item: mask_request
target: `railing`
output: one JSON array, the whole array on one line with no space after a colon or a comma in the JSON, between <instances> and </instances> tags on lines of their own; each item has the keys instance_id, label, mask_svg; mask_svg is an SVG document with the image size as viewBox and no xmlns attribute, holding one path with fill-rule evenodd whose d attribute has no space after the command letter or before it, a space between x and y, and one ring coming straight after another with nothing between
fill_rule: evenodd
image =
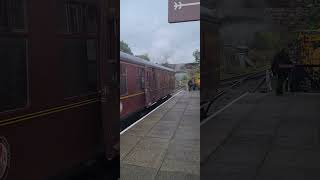
<instances>
[{"instance_id":1,"label":"railing","mask_svg":"<svg viewBox=\"0 0 320 180\"><path fill-rule=\"evenodd\" d=\"M288 80L288 91L293 91L302 90L306 91L307 90L320 89L320 71L312 70L312 68L320 68L320 65L316 64L280 64L279 67L281 69L286 69L290 70L290 71L286 80L287 82ZM305 81L310 81L310 86L308 87L301 88L301 83L308 83ZM293 88L295 89L290 89Z\"/></svg>"}]
</instances>

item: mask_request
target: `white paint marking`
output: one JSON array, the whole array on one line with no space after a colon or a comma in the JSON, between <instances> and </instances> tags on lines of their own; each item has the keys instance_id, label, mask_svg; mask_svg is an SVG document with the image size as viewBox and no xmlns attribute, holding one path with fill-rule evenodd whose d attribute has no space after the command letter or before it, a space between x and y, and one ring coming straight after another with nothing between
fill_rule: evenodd
<instances>
[{"instance_id":1,"label":"white paint marking","mask_svg":"<svg viewBox=\"0 0 320 180\"><path fill-rule=\"evenodd\" d=\"M174 3L174 9L177 10L177 9L180 10L182 9L182 7L192 6L196 5L200 5L200 2L188 3L183 4L182 2L177 2L179 3L175 2Z\"/></svg>"},{"instance_id":2,"label":"white paint marking","mask_svg":"<svg viewBox=\"0 0 320 180\"><path fill-rule=\"evenodd\" d=\"M269 70L266 70L266 77L267 89L270 91L272 91L272 85L271 78L271 74Z\"/></svg>"},{"instance_id":3,"label":"white paint marking","mask_svg":"<svg viewBox=\"0 0 320 180\"><path fill-rule=\"evenodd\" d=\"M213 118L229 107L236 102L242 98L248 95L250 93L248 92L245 93L231 102L221 109L205 119L201 122L201 126L206 123Z\"/></svg>"},{"instance_id":4,"label":"white paint marking","mask_svg":"<svg viewBox=\"0 0 320 180\"><path fill-rule=\"evenodd\" d=\"M150 107L157 103L158 102L155 102L150 105L148 106Z\"/></svg>"},{"instance_id":5,"label":"white paint marking","mask_svg":"<svg viewBox=\"0 0 320 180\"><path fill-rule=\"evenodd\" d=\"M124 130L120 132L120 136L121 135L131 128L135 125L142 121L142 120L148 116L161 107L168 102L173 98L182 92L183 91L180 91L174 95L166 101L150 112L146 115L144 116L140 119L128 127Z\"/></svg>"},{"instance_id":6,"label":"white paint marking","mask_svg":"<svg viewBox=\"0 0 320 180\"><path fill-rule=\"evenodd\" d=\"M306 92L302 92L302 93L297 92L294 94L299 95L314 95L319 96L320 94L320 92L308 92L310 93Z\"/></svg>"}]
</instances>

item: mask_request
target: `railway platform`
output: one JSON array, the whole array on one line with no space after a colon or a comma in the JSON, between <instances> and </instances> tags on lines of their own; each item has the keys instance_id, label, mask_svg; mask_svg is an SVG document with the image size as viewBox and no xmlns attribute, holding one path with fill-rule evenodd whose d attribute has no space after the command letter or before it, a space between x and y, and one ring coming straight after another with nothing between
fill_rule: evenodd
<instances>
[{"instance_id":1,"label":"railway platform","mask_svg":"<svg viewBox=\"0 0 320 180\"><path fill-rule=\"evenodd\" d=\"M120 160L121 174L120 179L123 180L149 180L156 179L161 180L172 179L176 180L183 179L197 180L200 179L200 99L199 91L181 91L141 120L136 124L127 130L124 130L121 134L121 153Z\"/></svg>"},{"instance_id":2,"label":"railway platform","mask_svg":"<svg viewBox=\"0 0 320 180\"><path fill-rule=\"evenodd\" d=\"M201 124L201 179L238 180L303 180L315 180L320 179L320 93L309 93L286 94L283 96L276 96L271 93L249 93L220 112L212 115L212 117L204 120Z\"/></svg>"}]
</instances>

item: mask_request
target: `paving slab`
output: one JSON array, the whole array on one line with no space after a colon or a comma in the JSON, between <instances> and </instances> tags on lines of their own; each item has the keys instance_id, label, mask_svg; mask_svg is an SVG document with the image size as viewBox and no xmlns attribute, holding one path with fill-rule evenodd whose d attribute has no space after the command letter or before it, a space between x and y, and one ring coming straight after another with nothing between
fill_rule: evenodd
<instances>
[{"instance_id":1,"label":"paving slab","mask_svg":"<svg viewBox=\"0 0 320 180\"><path fill-rule=\"evenodd\" d=\"M156 178L156 180L200 180L199 176L190 174L188 174L177 172L160 171L159 173L158 171L158 174Z\"/></svg>"},{"instance_id":2,"label":"paving slab","mask_svg":"<svg viewBox=\"0 0 320 180\"><path fill-rule=\"evenodd\" d=\"M121 169L120 174L121 180L151 180L155 179L157 172L157 170L152 168L148 168L144 167L131 165L125 164L122 163L120 166Z\"/></svg>"},{"instance_id":3,"label":"paving slab","mask_svg":"<svg viewBox=\"0 0 320 180\"><path fill-rule=\"evenodd\" d=\"M320 119L320 94L288 94L279 97L272 94L253 93L243 98L201 126L201 179L238 180L297 180L295 179L311 180L320 179L320 143L319 139Z\"/></svg>"},{"instance_id":4,"label":"paving slab","mask_svg":"<svg viewBox=\"0 0 320 180\"><path fill-rule=\"evenodd\" d=\"M163 160L166 153L166 150L160 149L156 149L134 148L131 152L124 157L122 161L123 163L137 166L158 169L161 167L162 163Z\"/></svg>"},{"instance_id":5,"label":"paving slab","mask_svg":"<svg viewBox=\"0 0 320 180\"><path fill-rule=\"evenodd\" d=\"M162 171L179 172L185 173L188 174L196 175L200 176L200 167L199 163L192 162L188 161L181 161L175 160L165 159L160 170Z\"/></svg>"},{"instance_id":6,"label":"paving slab","mask_svg":"<svg viewBox=\"0 0 320 180\"><path fill-rule=\"evenodd\" d=\"M210 166L201 166L201 180L205 179L220 180L253 180L255 176L256 167L254 166L246 166L242 164L236 164L218 163L214 163L210 162Z\"/></svg>"},{"instance_id":7,"label":"paving slab","mask_svg":"<svg viewBox=\"0 0 320 180\"><path fill-rule=\"evenodd\" d=\"M141 138L141 137L128 134L126 134L120 137L121 138L120 141L124 143L121 145L120 154L120 159L122 160L135 146L139 141Z\"/></svg>"},{"instance_id":8,"label":"paving slab","mask_svg":"<svg viewBox=\"0 0 320 180\"><path fill-rule=\"evenodd\" d=\"M199 91L188 92L184 91L175 96L158 109L121 135L121 179L137 179L138 176L131 176L136 173L143 179L150 179L165 180L169 179L178 180L182 179L199 180L200 178L200 96Z\"/></svg>"}]
</instances>

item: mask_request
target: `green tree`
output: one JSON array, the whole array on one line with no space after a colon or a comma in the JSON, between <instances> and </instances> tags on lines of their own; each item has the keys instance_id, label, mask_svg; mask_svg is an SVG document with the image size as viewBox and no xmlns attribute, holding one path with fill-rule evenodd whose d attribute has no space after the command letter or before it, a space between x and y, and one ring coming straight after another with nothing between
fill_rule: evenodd
<instances>
[{"instance_id":1,"label":"green tree","mask_svg":"<svg viewBox=\"0 0 320 180\"><path fill-rule=\"evenodd\" d=\"M120 42L120 51L133 55L133 53L131 49L127 43L122 40Z\"/></svg>"},{"instance_id":2,"label":"green tree","mask_svg":"<svg viewBox=\"0 0 320 180\"><path fill-rule=\"evenodd\" d=\"M183 81L187 81L188 80L188 76L186 75L184 75L182 79Z\"/></svg>"},{"instance_id":3,"label":"green tree","mask_svg":"<svg viewBox=\"0 0 320 180\"><path fill-rule=\"evenodd\" d=\"M253 44L252 44L254 48L261 50L265 50L276 49L280 46L281 41L281 37L280 33L270 32L256 32L255 35L254 39Z\"/></svg>"},{"instance_id":4,"label":"green tree","mask_svg":"<svg viewBox=\"0 0 320 180\"><path fill-rule=\"evenodd\" d=\"M150 61L149 55L146 53L145 54L139 55L136 56L140 58L141 58L145 60Z\"/></svg>"},{"instance_id":5,"label":"green tree","mask_svg":"<svg viewBox=\"0 0 320 180\"><path fill-rule=\"evenodd\" d=\"M319 7L315 7L313 8L312 8L310 13L308 17L308 19L309 29L314 30L316 30L320 28L320 9Z\"/></svg>"},{"instance_id":6,"label":"green tree","mask_svg":"<svg viewBox=\"0 0 320 180\"><path fill-rule=\"evenodd\" d=\"M199 64L200 62L200 52L197 48L193 53L193 56L195 60L195 62Z\"/></svg>"}]
</instances>

